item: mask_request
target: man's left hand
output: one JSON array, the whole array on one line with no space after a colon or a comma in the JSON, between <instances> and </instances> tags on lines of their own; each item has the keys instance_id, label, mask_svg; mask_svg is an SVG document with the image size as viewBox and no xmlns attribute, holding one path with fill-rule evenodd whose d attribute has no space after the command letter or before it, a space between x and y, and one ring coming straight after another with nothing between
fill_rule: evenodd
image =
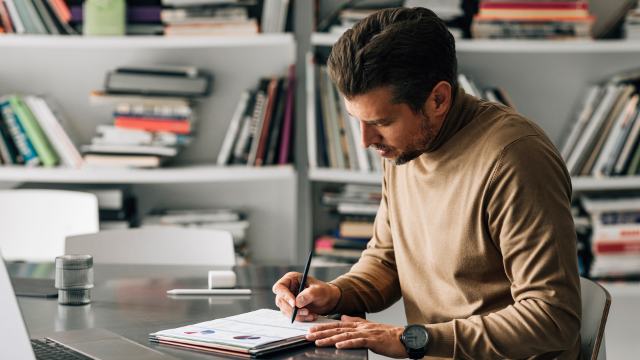
<instances>
[{"instance_id":1,"label":"man's left hand","mask_svg":"<svg viewBox=\"0 0 640 360\"><path fill-rule=\"evenodd\" d=\"M334 346L339 349L363 348L367 348L378 354L396 358L405 358L408 356L405 348L399 339L405 327L398 327L390 325L370 322L361 318L345 316L343 315L340 322L324 324L312 327L306 337L307 340L314 341L317 346Z\"/></svg>"}]
</instances>

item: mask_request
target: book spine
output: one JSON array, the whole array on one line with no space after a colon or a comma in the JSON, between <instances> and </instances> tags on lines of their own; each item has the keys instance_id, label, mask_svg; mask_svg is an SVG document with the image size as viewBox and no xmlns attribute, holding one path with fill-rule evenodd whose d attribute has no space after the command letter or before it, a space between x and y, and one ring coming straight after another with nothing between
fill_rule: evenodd
<instances>
[{"instance_id":1,"label":"book spine","mask_svg":"<svg viewBox=\"0 0 640 360\"><path fill-rule=\"evenodd\" d=\"M4 4L5 4L10 16L16 32L18 34L23 34L28 32L25 25L16 6L14 1L20 1L18 0L4 0Z\"/></svg>"},{"instance_id":2,"label":"book spine","mask_svg":"<svg viewBox=\"0 0 640 360\"><path fill-rule=\"evenodd\" d=\"M278 164L284 164L288 163L292 140L293 132L293 124L295 95L295 86L296 82L295 75L295 65L291 65L289 68L288 81L287 90L288 88L285 115L281 139L279 154Z\"/></svg>"},{"instance_id":3,"label":"book spine","mask_svg":"<svg viewBox=\"0 0 640 360\"><path fill-rule=\"evenodd\" d=\"M249 91L244 91L241 95L231 120L220 151L217 160L217 166L223 166L228 164L234 143L240 129L240 124L246 110L249 101L250 93Z\"/></svg>"},{"instance_id":4,"label":"book spine","mask_svg":"<svg viewBox=\"0 0 640 360\"><path fill-rule=\"evenodd\" d=\"M36 166L40 164L40 160L31 142L27 136L21 124L18 120L9 102L0 103L0 108L2 108L2 114L14 143L21 155L23 163L28 166Z\"/></svg>"},{"instance_id":5,"label":"book spine","mask_svg":"<svg viewBox=\"0 0 640 360\"><path fill-rule=\"evenodd\" d=\"M3 162L6 164L22 164L23 162L22 156L16 146L11 135L5 120L4 119L4 115L0 111L0 136L3 143L6 148L8 158Z\"/></svg>"},{"instance_id":6,"label":"book spine","mask_svg":"<svg viewBox=\"0 0 640 360\"><path fill-rule=\"evenodd\" d=\"M149 119L130 117L121 117L123 116L114 118L114 126L123 128L143 130L157 132L165 131L180 134L187 134L191 132L191 123L188 121L177 121L167 120L155 121L158 119Z\"/></svg>"},{"instance_id":7,"label":"book spine","mask_svg":"<svg viewBox=\"0 0 640 360\"><path fill-rule=\"evenodd\" d=\"M39 158L44 166L55 166L59 161L58 155L56 154L42 130L38 122L24 102L17 96L11 96L9 101L16 114L19 121L24 129L27 136L32 143Z\"/></svg>"},{"instance_id":8,"label":"book spine","mask_svg":"<svg viewBox=\"0 0 640 360\"><path fill-rule=\"evenodd\" d=\"M258 135L255 159L253 165L258 166L262 166L264 162L265 156L266 144L270 131L273 114L276 107L278 86L278 78L272 78L269 84L267 95L268 100L260 130L257 134Z\"/></svg>"}]
</instances>

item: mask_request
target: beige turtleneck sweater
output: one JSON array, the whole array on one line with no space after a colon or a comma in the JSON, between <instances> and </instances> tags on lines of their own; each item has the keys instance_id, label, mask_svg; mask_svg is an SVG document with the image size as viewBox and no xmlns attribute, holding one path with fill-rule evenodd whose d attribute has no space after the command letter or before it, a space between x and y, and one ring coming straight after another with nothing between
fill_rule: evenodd
<instances>
[{"instance_id":1,"label":"beige turtleneck sweater","mask_svg":"<svg viewBox=\"0 0 640 360\"><path fill-rule=\"evenodd\" d=\"M579 356L581 303L576 254L576 236L570 210L571 182L563 161L555 148L540 128L509 108L474 98L459 90L443 125L429 151L405 165L395 166L385 160L381 202L374 226L374 234L358 263L346 274L333 281L343 293L335 311L344 313L375 312L388 307L402 296L409 324L424 323L430 336L427 356L466 359L511 358L545 358L575 359Z\"/></svg>"}]
</instances>

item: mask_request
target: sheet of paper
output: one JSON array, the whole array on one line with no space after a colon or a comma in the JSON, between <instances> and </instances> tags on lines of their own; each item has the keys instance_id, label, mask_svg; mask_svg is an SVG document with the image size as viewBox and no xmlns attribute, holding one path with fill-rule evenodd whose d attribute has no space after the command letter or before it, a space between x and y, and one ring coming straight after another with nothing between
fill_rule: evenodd
<instances>
[{"instance_id":1,"label":"sheet of paper","mask_svg":"<svg viewBox=\"0 0 640 360\"><path fill-rule=\"evenodd\" d=\"M267 309L261 309L255 311L233 316L167 330L160 331L152 335L205 342L215 344L230 345L248 349L261 345L306 334L309 328L319 323L332 322L336 320L321 318L314 322L298 322L290 323L290 319L285 316L279 311Z\"/></svg>"}]
</instances>

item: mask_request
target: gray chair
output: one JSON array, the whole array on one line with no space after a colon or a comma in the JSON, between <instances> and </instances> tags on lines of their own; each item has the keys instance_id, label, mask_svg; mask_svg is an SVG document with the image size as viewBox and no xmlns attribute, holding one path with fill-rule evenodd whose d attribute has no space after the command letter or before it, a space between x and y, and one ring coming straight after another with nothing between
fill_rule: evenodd
<instances>
[{"instance_id":1,"label":"gray chair","mask_svg":"<svg viewBox=\"0 0 640 360\"><path fill-rule=\"evenodd\" d=\"M235 266L235 255L232 236L229 232L220 230L174 227L169 226L105 231L97 233L67 237L65 244L65 254L89 254L93 256L94 263L115 264L175 265L186 265L219 266L229 268Z\"/></svg>"},{"instance_id":2,"label":"gray chair","mask_svg":"<svg viewBox=\"0 0 640 360\"><path fill-rule=\"evenodd\" d=\"M580 331L581 339L581 359L596 360L601 360L606 359L605 343L604 338L604 331L611 303L611 297L608 291L596 282L585 278L580 278L581 287L582 309L582 323Z\"/></svg>"}]
</instances>

